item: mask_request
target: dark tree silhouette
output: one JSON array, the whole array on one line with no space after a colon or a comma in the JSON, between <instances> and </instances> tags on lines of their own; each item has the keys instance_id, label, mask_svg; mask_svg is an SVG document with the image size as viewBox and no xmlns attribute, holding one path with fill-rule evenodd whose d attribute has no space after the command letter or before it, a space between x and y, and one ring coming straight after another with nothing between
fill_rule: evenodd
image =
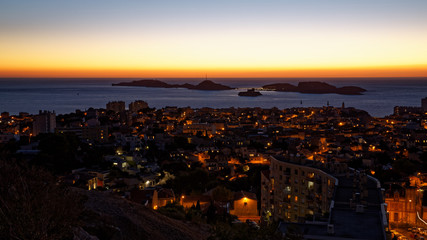
<instances>
[{"instance_id":1,"label":"dark tree silhouette","mask_svg":"<svg viewBox=\"0 0 427 240\"><path fill-rule=\"evenodd\" d=\"M0 161L0 239L39 239L43 240L58 239L73 239L72 227L77 225L81 207L79 207L80 201L79 197L74 193L55 184L54 177L47 172L33 167L21 166L4 159Z\"/></svg>"}]
</instances>

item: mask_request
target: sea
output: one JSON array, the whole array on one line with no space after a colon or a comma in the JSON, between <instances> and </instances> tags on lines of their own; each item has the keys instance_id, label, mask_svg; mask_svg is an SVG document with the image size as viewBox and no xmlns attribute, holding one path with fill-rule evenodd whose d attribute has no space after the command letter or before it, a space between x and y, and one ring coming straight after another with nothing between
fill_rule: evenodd
<instances>
[{"instance_id":1,"label":"sea","mask_svg":"<svg viewBox=\"0 0 427 240\"><path fill-rule=\"evenodd\" d=\"M58 115L74 112L78 109L85 110L91 107L96 108L105 108L107 102L121 100L126 102L126 105L135 100L145 100L150 107L159 108L170 106L199 108L206 107L216 108L241 107L252 107L271 108L275 107L282 109L297 107L319 107L328 106L341 107L343 103L347 107L352 107L366 111L373 117L383 117L392 114L394 106L421 106L421 99L427 97L427 77L425 78L210 78L212 81L236 88L235 90L217 91L204 91L179 88L155 88L120 86L112 86L112 83L126 82L140 79L119 78L95 79L86 79L82 78L74 79L67 78L55 79L4 78L0 79L0 112L8 112L13 115L23 111L34 115L41 110L55 111ZM361 95L315 94L306 94L290 92L261 91L262 96L256 97L239 97L237 92L244 91L248 88L258 88L266 84L279 83L290 83L295 85L304 81L316 81L325 82L338 87L347 86L357 86L368 90ZM169 83L187 83L196 84L206 79L188 78L184 79L174 78L164 78L159 80Z\"/></svg>"}]
</instances>

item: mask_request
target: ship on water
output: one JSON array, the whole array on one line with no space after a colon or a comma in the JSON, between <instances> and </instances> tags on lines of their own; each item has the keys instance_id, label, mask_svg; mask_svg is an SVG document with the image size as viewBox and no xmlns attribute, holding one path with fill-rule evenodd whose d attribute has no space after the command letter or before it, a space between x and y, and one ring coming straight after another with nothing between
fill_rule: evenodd
<instances>
[{"instance_id":1,"label":"ship on water","mask_svg":"<svg viewBox=\"0 0 427 240\"><path fill-rule=\"evenodd\" d=\"M259 92L254 90L256 89L253 88L251 89L249 89L245 92L239 92L238 95L241 96L247 96L254 97L263 95Z\"/></svg>"}]
</instances>

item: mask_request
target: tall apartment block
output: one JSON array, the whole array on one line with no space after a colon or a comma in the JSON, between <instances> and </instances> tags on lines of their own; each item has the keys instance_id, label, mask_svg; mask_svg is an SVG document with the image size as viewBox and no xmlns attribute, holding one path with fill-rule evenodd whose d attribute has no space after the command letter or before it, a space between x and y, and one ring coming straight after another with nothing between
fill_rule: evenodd
<instances>
[{"instance_id":1,"label":"tall apartment block","mask_svg":"<svg viewBox=\"0 0 427 240\"><path fill-rule=\"evenodd\" d=\"M116 112L116 113L125 111L125 102L123 101L111 101L113 102L108 102L106 105L106 110L108 111L112 111Z\"/></svg>"},{"instance_id":2,"label":"tall apartment block","mask_svg":"<svg viewBox=\"0 0 427 240\"><path fill-rule=\"evenodd\" d=\"M38 115L33 116L33 135L35 136L41 133L52 133L55 131L56 125L56 115L54 111L53 112L47 111L42 111L40 110Z\"/></svg>"},{"instance_id":3,"label":"tall apartment block","mask_svg":"<svg viewBox=\"0 0 427 240\"><path fill-rule=\"evenodd\" d=\"M270 169L261 173L261 214L262 221L276 221L280 222L278 230L285 234L290 228L299 230L303 235L304 239L386 239L386 231L388 227L387 208L384 202L383 193L379 181L363 172L348 168L347 164L330 159L325 161L308 160L303 157L287 156L275 156L270 158Z\"/></svg>"},{"instance_id":4,"label":"tall apartment block","mask_svg":"<svg viewBox=\"0 0 427 240\"><path fill-rule=\"evenodd\" d=\"M421 100L421 108L423 112L427 112L427 97L422 99Z\"/></svg>"},{"instance_id":5,"label":"tall apartment block","mask_svg":"<svg viewBox=\"0 0 427 240\"><path fill-rule=\"evenodd\" d=\"M309 160L299 159L288 159L276 156L271 158L269 177L262 173L262 188L261 209L270 213L275 221L282 220L292 222L304 222L306 218L311 220L314 217L320 218L329 212L335 186L339 184L337 179L318 168L310 166ZM346 166L339 165L344 173Z\"/></svg>"},{"instance_id":6,"label":"tall apartment block","mask_svg":"<svg viewBox=\"0 0 427 240\"><path fill-rule=\"evenodd\" d=\"M148 108L148 106L147 102L140 100L136 100L138 101L131 102L129 105L129 110L132 112L137 112L143 109Z\"/></svg>"}]
</instances>

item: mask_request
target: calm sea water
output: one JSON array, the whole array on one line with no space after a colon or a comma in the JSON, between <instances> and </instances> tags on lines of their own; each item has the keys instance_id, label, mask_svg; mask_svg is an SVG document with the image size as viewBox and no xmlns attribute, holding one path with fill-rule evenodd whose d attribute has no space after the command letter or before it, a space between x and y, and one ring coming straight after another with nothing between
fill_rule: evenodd
<instances>
[{"instance_id":1,"label":"calm sea water","mask_svg":"<svg viewBox=\"0 0 427 240\"><path fill-rule=\"evenodd\" d=\"M244 90L214 91L203 91L183 89L171 89L136 87L111 86L111 83L136 80L138 79L0 79L0 112L6 111L15 114L22 112L36 113L40 110L54 110L59 114L73 112L77 109L84 110L90 107L99 108L105 108L107 101L122 100L127 104L135 100L142 100L147 101L150 107L161 108L166 106L191 107L195 108L208 107L216 108L237 107L256 107L269 108L276 107L280 109L295 107L320 107L328 105L340 107L344 101L345 106L366 110L373 116L380 117L392 114L394 106L421 106L421 98L427 97L427 78L383 78L379 79L361 78L331 79L234 79L220 78L211 80L215 82L238 88L257 87L272 83L285 82L296 84L300 81L322 81L339 87L351 85L368 89L363 95L311 94L265 91L262 96L254 98L248 97L238 97L238 92ZM204 79L158 79L166 82L187 83L197 84Z\"/></svg>"}]
</instances>

